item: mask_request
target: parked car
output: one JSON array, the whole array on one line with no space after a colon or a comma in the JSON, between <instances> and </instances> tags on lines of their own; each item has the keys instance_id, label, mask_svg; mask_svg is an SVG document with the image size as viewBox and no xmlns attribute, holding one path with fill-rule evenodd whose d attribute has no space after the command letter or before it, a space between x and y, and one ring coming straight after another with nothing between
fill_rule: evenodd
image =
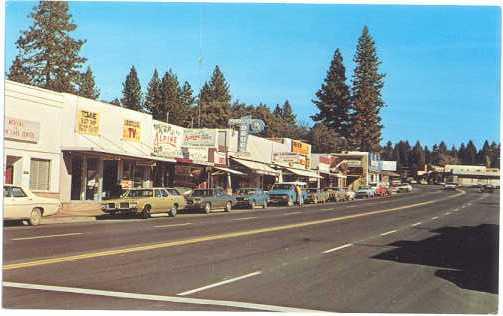
<instances>
[{"instance_id":1,"label":"parked car","mask_svg":"<svg viewBox=\"0 0 503 316\"><path fill-rule=\"evenodd\" d=\"M267 208L269 198L267 193L266 193L260 188L240 188L236 193L236 206L244 206L252 209L259 205L263 207L263 208Z\"/></svg>"},{"instance_id":2,"label":"parked car","mask_svg":"<svg viewBox=\"0 0 503 316\"><path fill-rule=\"evenodd\" d=\"M413 188L412 187L409 183L403 183L396 187L396 192L400 193L403 192L412 192Z\"/></svg>"},{"instance_id":3,"label":"parked car","mask_svg":"<svg viewBox=\"0 0 503 316\"><path fill-rule=\"evenodd\" d=\"M346 190L344 188L336 187L329 187L331 188L326 188L326 192L330 195L328 196L330 201L334 201L338 202L347 200L350 198L349 197Z\"/></svg>"},{"instance_id":4,"label":"parked car","mask_svg":"<svg viewBox=\"0 0 503 316\"><path fill-rule=\"evenodd\" d=\"M356 198L369 198L374 197L375 192L374 191L370 186L360 186L358 190L356 192Z\"/></svg>"},{"instance_id":5,"label":"parked car","mask_svg":"<svg viewBox=\"0 0 503 316\"><path fill-rule=\"evenodd\" d=\"M457 187L458 186L457 183L450 182L443 184L443 189L446 190L455 190Z\"/></svg>"},{"instance_id":6,"label":"parked car","mask_svg":"<svg viewBox=\"0 0 503 316\"><path fill-rule=\"evenodd\" d=\"M56 214L61 207L61 202L57 199L38 197L29 190L20 186L8 185L4 185L4 220L27 220L29 224L34 226L40 224L43 216L48 216Z\"/></svg>"},{"instance_id":7,"label":"parked car","mask_svg":"<svg viewBox=\"0 0 503 316\"><path fill-rule=\"evenodd\" d=\"M297 193L294 186L298 185L301 186L304 202L307 197L307 193L305 189L307 183L303 182L284 182L282 183L275 183L269 192L269 203L271 204L293 206L298 200Z\"/></svg>"},{"instance_id":8,"label":"parked car","mask_svg":"<svg viewBox=\"0 0 503 316\"><path fill-rule=\"evenodd\" d=\"M329 197L329 193L319 188L308 188L307 191L307 197L305 201L307 203L315 203L313 204L321 203L325 203L328 201Z\"/></svg>"},{"instance_id":9,"label":"parked car","mask_svg":"<svg viewBox=\"0 0 503 316\"><path fill-rule=\"evenodd\" d=\"M195 210L203 210L207 213L210 213L212 209L224 208L224 211L230 212L233 206L235 206L237 202L236 197L225 193L222 188L213 188L211 189L197 189L193 190L191 194L187 198L187 205L186 209Z\"/></svg>"},{"instance_id":10,"label":"parked car","mask_svg":"<svg viewBox=\"0 0 503 316\"><path fill-rule=\"evenodd\" d=\"M386 197L391 195L391 191L385 186L384 185L380 185L376 187L375 195L382 197Z\"/></svg>"},{"instance_id":11,"label":"parked car","mask_svg":"<svg viewBox=\"0 0 503 316\"><path fill-rule=\"evenodd\" d=\"M495 188L493 185L489 184L484 184L486 185L482 185L479 190L482 193L493 193Z\"/></svg>"},{"instance_id":12,"label":"parked car","mask_svg":"<svg viewBox=\"0 0 503 316\"><path fill-rule=\"evenodd\" d=\"M428 184L427 180L423 179L422 179L418 182L422 185L427 185Z\"/></svg>"},{"instance_id":13,"label":"parked car","mask_svg":"<svg viewBox=\"0 0 503 316\"><path fill-rule=\"evenodd\" d=\"M139 215L143 218L148 219L153 213L162 213L167 212L171 217L175 217L177 215L177 211L186 207L186 200L182 194L177 190L173 188L140 188L136 189L129 189L124 192L120 198L102 201L102 212L112 215L120 214L135 215Z\"/></svg>"},{"instance_id":14,"label":"parked car","mask_svg":"<svg viewBox=\"0 0 503 316\"><path fill-rule=\"evenodd\" d=\"M354 190L348 189L342 189L345 190L346 195L346 199L349 201L350 200L354 200L356 197L356 192L352 191Z\"/></svg>"}]
</instances>

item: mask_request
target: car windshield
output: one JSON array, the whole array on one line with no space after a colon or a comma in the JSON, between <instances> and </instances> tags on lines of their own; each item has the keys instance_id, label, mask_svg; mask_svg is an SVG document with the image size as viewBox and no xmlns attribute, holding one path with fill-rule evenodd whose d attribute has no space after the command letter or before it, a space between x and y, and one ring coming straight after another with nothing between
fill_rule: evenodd
<instances>
[{"instance_id":1,"label":"car windshield","mask_svg":"<svg viewBox=\"0 0 503 316\"><path fill-rule=\"evenodd\" d=\"M191 196L196 197L212 196L211 195L212 190L198 189L200 190L194 190L191 194Z\"/></svg>"},{"instance_id":2,"label":"car windshield","mask_svg":"<svg viewBox=\"0 0 503 316\"><path fill-rule=\"evenodd\" d=\"M152 197L153 195L153 190L151 189L142 189L140 190L130 190L125 192L124 196L129 197Z\"/></svg>"},{"instance_id":3,"label":"car windshield","mask_svg":"<svg viewBox=\"0 0 503 316\"><path fill-rule=\"evenodd\" d=\"M246 195L251 195L256 193L256 189L250 188L242 188L244 189L239 189L237 193L240 194L244 195L248 194Z\"/></svg>"},{"instance_id":4,"label":"car windshield","mask_svg":"<svg viewBox=\"0 0 503 316\"><path fill-rule=\"evenodd\" d=\"M288 190L292 189L293 185L289 184L275 184L272 189L273 190Z\"/></svg>"}]
</instances>

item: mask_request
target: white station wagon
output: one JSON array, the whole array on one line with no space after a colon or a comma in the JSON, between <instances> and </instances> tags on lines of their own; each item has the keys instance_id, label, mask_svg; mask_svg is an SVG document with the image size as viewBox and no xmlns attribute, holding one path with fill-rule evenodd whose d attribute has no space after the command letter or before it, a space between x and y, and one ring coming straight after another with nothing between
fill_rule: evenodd
<instances>
[{"instance_id":1,"label":"white station wagon","mask_svg":"<svg viewBox=\"0 0 503 316\"><path fill-rule=\"evenodd\" d=\"M30 191L19 186L9 185L4 185L4 220L28 220L30 225L39 225L43 216L48 216L56 214L62 203L56 199L39 197L35 195Z\"/></svg>"}]
</instances>

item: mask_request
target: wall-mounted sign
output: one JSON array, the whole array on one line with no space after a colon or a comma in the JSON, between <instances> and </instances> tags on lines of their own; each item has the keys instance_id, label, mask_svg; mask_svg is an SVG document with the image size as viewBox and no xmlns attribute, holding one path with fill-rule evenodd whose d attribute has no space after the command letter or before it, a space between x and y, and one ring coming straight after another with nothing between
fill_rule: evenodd
<instances>
[{"instance_id":1,"label":"wall-mounted sign","mask_svg":"<svg viewBox=\"0 0 503 316\"><path fill-rule=\"evenodd\" d=\"M140 142L140 138L141 132L140 122L131 120L124 120L123 127L123 137L121 137L125 140L131 141Z\"/></svg>"},{"instance_id":2,"label":"wall-mounted sign","mask_svg":"<svg viewBox=\"0 0 503 316\"><path fill-rule=\"evenodd\" d=\"M5 139L10 139L23 141L28 142L38 143L40 131L40 123L36 122L19 119L10 117L5 117L5 133L4 135Z\"/></svg>"},{"instance_id":3,"label":"wall-mounted sign","mask_svg":"<svg viewBox=\"0 0 503 316\"><path fill-rule=\"evenodd\" d=\"M254 134L262 132L265 128L265 122L259 119L252 119L252 117L248 115L237 119L230 119L227 124L231 127L235 126L239 128L239 135L238 152L245 152L247 147L248 134Z\"/></svg>"},{"instance_id":4,"label":"wall-mounted sign","mask_svg":"<svg viewBox=\"0 0 503 316\"><path fill-rule=\"evenodd\" d=\"M200 148L192 147L193 148L186 147L182 147L182 153L183 157L181 158L197 163L197 162L208 163L209 161L209 154L208 156L209 149L206 147L198 147Z\"/></svg>"},{"instance_id":5,"label":"wall-mounted sign","mask_svg":"<svg viewBox=\"0 0 503 316\"><path fill-rule=\"evenodd\" d=\"M196 129L185 129L183 147L216 147L216 130Z\"/></svg>"},{"instance_id":6,"label":"wall-mounted sign","mask_svg":"<svg viewBox=\"0 0 503 316\"><path fill-rule=\"evenodd\" d=\"M301 154L306 156L311 154L311 145L297 140L292 140L292 152Z\"/></svg>"},{"instance_id":7,"label":"wall-mounted sign","mask_svg":"<svg viewBox=\"0 0 503 316\"><path fill-rule=\"evenodd\" d=\"M360 160L346 160L346 162L347 166L351 168L362 167L362 161Z\"/></svg>"},{"instance_id":8,"label":"wall-mounted sign","mask_svg":"<svg viewBox=\"0 0 503 316\"><path fill-rule=\"evenodd\" d=\"M396 171L397 169L397 162L395 161L379 161L379 166L380 170L385 171Z\"/></svg>"},{"instance_id":9,"label":"wall-mounted sign","mask_svg":"<svg viewBox=\"0 0 503 316\"><path fill-rule=\"evenodd\" d=\"M215 165L226 166L227 164L226 154L222 152L219 152L214 149L210 148L209 151L209 161L214 163Z\"/></svg>"},{"instance_id":10,"label":"wall-mounted sign","mask_svg":"<svg viewBox=\"0 0 503 316\"><path fill-rule=\"evenodd\" d=\"M154 135L153 150L152 155L159 156L169 158L173 158L182 157L182 153L181 148L183 143L184 133L184 128L179 126L168 124L162 123L154 124Z\"/></svg>"},{"instance_id":11,"label":"wall-mounted sign","mask_svg":"<svg viewBox=\"0 0 503 316\"><path fill-rule=\"evenodd\" d=\"M99 135L99 113L83 110L79 110L77 117L77 133L82 134L95 135L95 136Z\"/></svg>"},{"instance_id":12,"label":"wall-mounted sign","mask_svg":"<svg viewBox=\"0 0 503 316\"><path fill-rule=\"evenodd\" d=\"M296 167L305 168L307 163L307 160L305 156L296 153L288 152L283 152L279 153L274 153L273 156L273 161L282 164L287 164L291 167Z\"/></svg>"}]
</instances>

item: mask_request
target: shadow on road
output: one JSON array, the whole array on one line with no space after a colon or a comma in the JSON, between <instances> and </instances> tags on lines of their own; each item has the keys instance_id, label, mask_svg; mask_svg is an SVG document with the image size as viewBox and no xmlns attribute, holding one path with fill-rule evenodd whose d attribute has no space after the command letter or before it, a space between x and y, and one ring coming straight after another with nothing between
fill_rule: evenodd
<instances>
[{"instance_id":1,"label":"shadow on road","mask_svg":"<svg viewBox=\"0 0 503 316\"><path fill-rule=\"evenodd\" d=\"M435 272L436 276L452 282L461 288L496 294L498 293L498 250L499 226L494 224L483 224L478 226L444 227L430 231L438 235L419 241L398 241L388 245L397 248L377 255L371 258L398 262L430 266L442 268Z\"/></svg>"}]
</instances>

